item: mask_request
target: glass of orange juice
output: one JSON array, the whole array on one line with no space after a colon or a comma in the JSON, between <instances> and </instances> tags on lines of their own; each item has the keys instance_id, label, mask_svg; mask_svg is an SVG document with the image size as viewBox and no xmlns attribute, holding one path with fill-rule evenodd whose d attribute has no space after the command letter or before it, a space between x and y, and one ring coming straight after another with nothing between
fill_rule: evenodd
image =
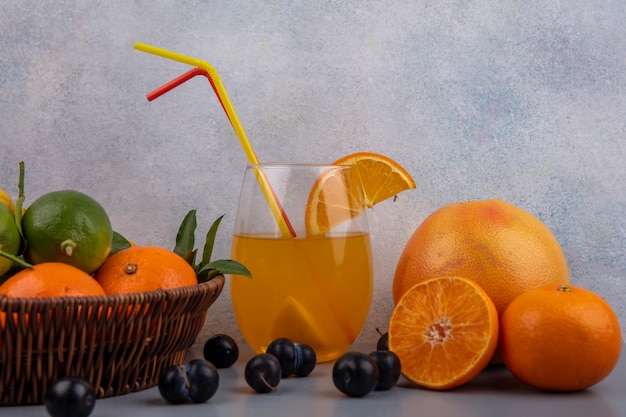
<instances>
[{"instance_id":1,"label":"glass of orange juice","mask_svg":"<svg viewBox=\"0 0 626 417\"><path fill-rule=\"evenodd\" d=\"M231 257L250 269L252 278L233 276L230 281L231 300L238 325L247 343L258 353L263 352L272 341L280 337L287 337L296 342L310 345L315 351L319 362L333 360L346 351L358 336L369 311L373 284L372 260L369 231L362 191L356 170L351 166L295 164L248 165L243 181L234 228ZM286 233L270 210L267 198L260 185L259 176L263 174L294 233Z\"/></svg>"}]
</instances>

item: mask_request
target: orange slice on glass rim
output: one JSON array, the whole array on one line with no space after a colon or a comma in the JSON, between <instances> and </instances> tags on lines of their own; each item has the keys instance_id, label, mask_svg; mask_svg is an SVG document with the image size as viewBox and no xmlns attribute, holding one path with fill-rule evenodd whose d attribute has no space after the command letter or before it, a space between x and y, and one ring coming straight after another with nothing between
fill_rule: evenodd
<instances>
[{"instance_id":1,"label":"orange slice on glass rim","mask_svg":"<svg viewBox=\"0 0 626 417\"><path fill-rule=\"evenodd\" d=\"M333 163L335 165L354 165L361 181L365 197L365 203L368 208L372 207L376 204L396 195L401 192L416 187L414 180L405 168L395 161L387 156L371 152L359 152L342 157Z\"/></svg>"},{"instance_id":2,"label":"orange slice on glass rim","mask_svg":"<svg viewBox=\"0 0 626 417\"><path fill-rule=\"evenodd\" d=\"M469 381L479 374L489 363L496 349L498 338L498 315L494 304L484 290L474 282L468 279L459 277L432 278L414 286L405 293L393 310L388 329L389 349L397 354L402 365L402 373L407 379L420 386L435 390L451 389Z\"/></svg>"},{"instance_id":3,"label":"orange slice on glass rim","mask_svg":"<svg viewBox=\"0 0 626 417\"><path fill-rule=\"evenodd\" d=\"M408 171L395 161L385 155L369 152L359 152L342 157L332 165L349 165L354 166L363 190L347 189L352 182L345 179L345 170L329 170L320 175L311 190L307 204L305 216L305 224L308 235L322 235L338 224L360 215L366 207L370 208L378 203L396 195L401 192L415 187L415 183Z\"/></svg>"}]
</instances>

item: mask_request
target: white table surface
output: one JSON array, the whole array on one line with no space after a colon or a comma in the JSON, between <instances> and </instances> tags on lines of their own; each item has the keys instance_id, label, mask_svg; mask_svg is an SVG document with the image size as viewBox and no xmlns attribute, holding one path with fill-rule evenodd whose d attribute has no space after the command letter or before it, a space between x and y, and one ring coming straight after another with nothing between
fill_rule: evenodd
<instances>
[{"instance_id":1,"label":"white table surface","mask_svg":"<svg viewBox=\"0 0 626 417\"><path fill-rule=\"evenodd\" d=\"M319 364L309 377L282 379L276 392L265 394L254 393L246 384L243 375L246 360L252 356L252 351L243 345L239 359L233 367L220 370L220 385L216 395L206 403L198 404L170 405L162 399L156 387L131 394L98 400L91 417L153 417L181 415L187 417L201 416L226 417L253 416L257 417L298 416L324 417L329 416L403 416L436 417L530 417L556 416L573 417L626 417L626 356L623 355L615 370L602 382L584 391L573 393L549 393L536 390L520 383L502 366L489 367L480 376L463 386L450 391L436 392L416 387L403 378L389 391L373 392L362 398L350 398L340 393L332 383L332 363ZM44 406L0 406L0 415L9 417L34 416L47 416ZM351 349L368 353L372 350L372 346L358 345ZM193 348L190 352L190 357L201 357L201 348Z\"/></svg>"}]
</instances>

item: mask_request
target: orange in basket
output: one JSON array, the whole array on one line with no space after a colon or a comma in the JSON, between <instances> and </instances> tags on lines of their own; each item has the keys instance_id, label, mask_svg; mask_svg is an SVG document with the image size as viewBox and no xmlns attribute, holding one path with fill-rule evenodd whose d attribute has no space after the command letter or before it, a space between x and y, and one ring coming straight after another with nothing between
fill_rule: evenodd
<instances>
[{"instance_id":1,"label":"orange in basket","mask_svg":"<svg viewBox=\"0 0 626 417\"><path fill-rule=\"evenodd\" d=\"M4 294L8 297L13 298L69 297L83 296L106 295L101 285L85 272L68 264L57 262L43 262L31 268L25 268L11 277L0 286L0 294ZM0 322L4 327L5 321L5 313L0 311Z\"/></svg>"},{"instance_id":2,"label":"orange in basket","mask_svg":"<svg viewBox=\"0 0 626 417\"><path fill-rule=\"evenodd\" d=\"M105 292L101 285L95 281L92 277L83 271L77 268L67 264L59 262L46 262L35 265L31 268L25 268L11 277L0 286L0 293L14 298L21 297L51 297L72 296L105 295Z\"/></svg>"},{"instance_id":3,"label":"orange in basket","mask_svg":"<svg viewBox=\"0 0 626 417\"><path fill-rule=\"evenodd\" d=\"M97 272L95 278L107 294L122 294L153 291L160 289L170 289L193 285L198 283L195 271L191 265L180 256L172 251L163 248L150 246L134 246L110 255Z\"/></svg>"},{"instance_id":4,"label":"orange in basket","mask_svg":"<svg viewBox=\"0 0 626 417\"><path fill-rule=\"evenodd\" d=\"M171 289L196 285L198 283L195 271L187 261L174 252L160 247L144 246L133 246L109 256L95 275L95 279L103 288L108 295L121 294L129 294ZM126 314L127 318L133 315L133 306L129 306ZM140 313L139 306L134 313L135 316ZM149 304L145 304L143 315L146 313L145 308L149 308ZM117 312L118 316L122 310L121 308Z\"/></svg>"}]
</instances>

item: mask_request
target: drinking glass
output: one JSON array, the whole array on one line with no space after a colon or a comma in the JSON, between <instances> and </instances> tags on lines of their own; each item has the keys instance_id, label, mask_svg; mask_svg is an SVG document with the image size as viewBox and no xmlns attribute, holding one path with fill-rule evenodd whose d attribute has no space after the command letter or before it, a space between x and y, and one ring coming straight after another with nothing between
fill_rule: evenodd
<instances>
[{"instance_id":1,"label":"drinking glass","mask_svg":"<svg viewBox=\"0 0 626 417\"><path fill-rule=\"evenodd\" d=\"M298 343L309 344L315 351L319 362L333 360L346 351L358 336L368 313L372 294L373 278L370 236L361 187L356 170L349 166L298 164L263 164L248 166L244 175L235 222L231 256L250 270L252 277L234 276L230 278L230 289L234 313L240 330L247 343L258 353L264 352L269 344L277 338L286 337ZM336 218L337 213L344 214L343 203L353 209L348 218L324 233L307 233L306 218L314 207L314 222ZM283 210L295 233L295 237L285 232L270 209L259 175L264 176L272 190L272 194ZM310 203L310 195L321 176L330 174L334 181L332 190L321 192L320 198Z\"/></svg>"}]
</instances>

